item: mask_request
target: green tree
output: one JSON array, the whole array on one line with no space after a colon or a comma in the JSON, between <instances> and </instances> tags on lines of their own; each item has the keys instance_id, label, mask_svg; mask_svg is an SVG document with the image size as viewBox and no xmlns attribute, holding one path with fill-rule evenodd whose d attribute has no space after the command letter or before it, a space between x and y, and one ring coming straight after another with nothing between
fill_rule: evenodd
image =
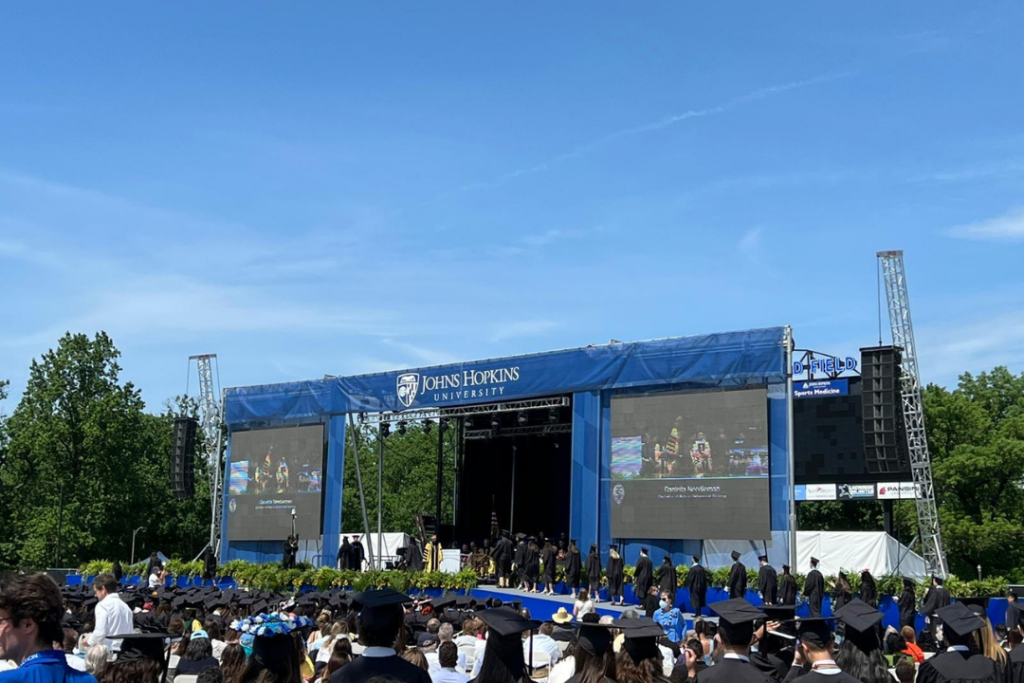
<instances>
[{"instance_id":1,"label":"green tree","mask_svg":"<svg viewBox=\"0 0 1024 683\"><path fill-rule=\"evenodd\" d=\"M436 507L436 475L438 440L438 427L435 423L428 432L421 424L408 425L405 435L398 433L395 425L391 425L391 434L385 439L383 481L383 531L416 533L415 517L416 513L433 515ZM365 425L358 428L359 456L368 516L372 531L377 529L378 447L376 427ZM363 533L364 529L352 446L353 440L351 434L347 442L344 480L342 527L345 534ZM442 490L442 523L452 523L456 433L454 429L447 429L445 435L444 460L444 480Z\"/></svg>"}]
</instances>

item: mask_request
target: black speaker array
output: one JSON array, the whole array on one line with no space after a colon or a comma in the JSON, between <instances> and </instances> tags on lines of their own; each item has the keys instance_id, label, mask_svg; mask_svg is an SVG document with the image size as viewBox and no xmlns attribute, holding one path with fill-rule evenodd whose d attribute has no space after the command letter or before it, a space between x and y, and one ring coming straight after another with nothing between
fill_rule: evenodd
<instances>
[{"instance_id":1,"label":"black speaker array","mask_svg":"<svg viewBox=\"0 0 1024 683\"><path fill-rule=\"evenodd\" d=\"M906 442L903 418L900 376L901 349L893 346L882 346L861 349L862 404L865 459L868 473L877 474L899 474L910 470L905 446Z\"/></svg>"},{"instance_id":2,"label":"black speaker array","mask_svg":"<svg viewBox=\"0 0 1024 683\"><path fill-rule=\"evenodd\" d=\"M173 447L171 465L171 484L172 490L179 499L190 497L195 493L194 470L195 441L198 428L198 420L191 418L178 418L174 420L173 439Z\"/></svg>"}]
</instances>

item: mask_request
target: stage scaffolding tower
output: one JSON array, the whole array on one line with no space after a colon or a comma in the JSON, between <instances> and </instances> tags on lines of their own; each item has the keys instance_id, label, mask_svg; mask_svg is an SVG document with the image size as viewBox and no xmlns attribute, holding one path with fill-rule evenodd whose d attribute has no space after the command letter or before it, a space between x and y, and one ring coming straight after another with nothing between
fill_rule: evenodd
<instances>
[{"instance_id":1,"label":"stage scaffolding tower","mask_svg":"<svg viewBox=\"0 0 1024 683\"><path fill-rule=\"evenodd\" d=\"M923 555L930 572L945 575L948 570L943 549L926 432L917 355L902 250L877 252L884 279L894 346L902 348L900 368L902 403L908 450L916 495L916 510Z\"/></svg>"},{"instance_id":2,"label":"stage scaffolding tower","mask_svg":"<svg viewBox=\"0 0 1024 683\"><path fill-rule=\"evenodd\" d=\"M198 369L200 422L203 438L203 449L208 470L211 499L211 514L209 546L219 557L220 526L221 522L220 508L222 483L221 476L222 403L218 395L219 381L219 367L216 354L190 355L189 362L195 361Z\"/></svg>"}]
</instances>

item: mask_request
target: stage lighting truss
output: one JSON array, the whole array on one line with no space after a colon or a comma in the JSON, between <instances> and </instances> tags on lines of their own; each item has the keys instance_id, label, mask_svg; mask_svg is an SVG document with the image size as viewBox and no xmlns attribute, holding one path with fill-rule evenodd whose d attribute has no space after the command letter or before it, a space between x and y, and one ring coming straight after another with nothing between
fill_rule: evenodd
<instances>
[{"instance_id":1,"label":"stage lighting truss","mask_svg":"<svg viewBox=\"0 0 1024 683\"><path fill-rule=\"evenodd\" d=\"M549 415L557 415L557 409L570 406L570 398L562 396L553 398L534 399L448 408L434 408L415 410L374 413L359 412L360 423L371 425L386 422L415 421L449 419L461 417L467 418L480 415L487 417L495 413L517 412L541 409L549 409Z\"/></svg>"},{"instance_id":2,"label":"stage lighting truss","mask_svg":"<svg viewBox=\"0 0 1024 683\"><path fill-rule=\"evenodd\" d=\"M541 436L572 433L572 426L569 422L560 424L555 424L509 427L500 429L500 437L514 437ZM490 439L495 437L495 431L490 428L485 429L467 429L465 433L465 440Z\"/></svg>"}]
</instances>

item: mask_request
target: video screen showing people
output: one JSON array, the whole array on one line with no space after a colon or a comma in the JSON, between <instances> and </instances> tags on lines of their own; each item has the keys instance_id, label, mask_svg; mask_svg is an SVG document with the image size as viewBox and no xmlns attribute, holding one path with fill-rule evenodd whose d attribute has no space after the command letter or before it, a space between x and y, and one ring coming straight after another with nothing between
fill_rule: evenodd
<instances>
[{"instance_id":1,"label":"video screen showing people","mask_svg":"<svg viewBox=\"0 0 1024 683\"><path fill-rule=\"evenodd\" d=\"M765 539L770 537L770 508L768 410L766 389L752 389L655 394L614 397L611 407L611 430L610 487L612 536L619 538L666 539Z\"/></svg>"},{"instance_id":2,"label":"video screen showing people","mask_svg":"<svg viewBox=\"0 0 1024 683\"><path fill-rule=\"evenodd\" d=\"M323 469L325 445L323 424L240 431L231 434L231 461L228 468L228 501L229 537L236 540L273 540L286 538L292 531L292 511L295 511L295 531L307 538L319 537Z\"/></svg>"},{"instance_id":3,"label":"video screen showing people","mask_svg":"<svg viewBox=\"0 0 1024 683\"><path fill-rule=\"evenodd\" d=\"M613 480L768 477L768 456L767 411L764 390L738 390L732 391L667 394L617 398L613 401L611 474Z\"/></svg>"}]
</instances>

